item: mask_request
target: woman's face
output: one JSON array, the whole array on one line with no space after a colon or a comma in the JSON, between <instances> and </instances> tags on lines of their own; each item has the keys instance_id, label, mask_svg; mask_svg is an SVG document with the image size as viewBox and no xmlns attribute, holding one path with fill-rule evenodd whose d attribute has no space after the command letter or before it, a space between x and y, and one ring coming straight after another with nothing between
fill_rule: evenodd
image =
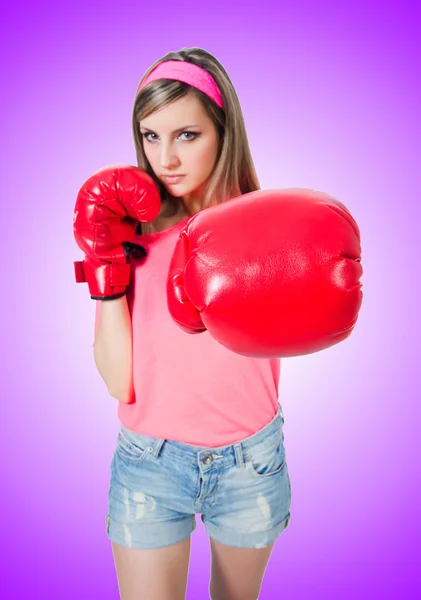
<instances>
[{"instance_id":1,"label":"woman's face","mask_svg":"<svg viewBox=\"0 0 421 600\"><path fill-rule=\"evenodd\" d=\"M215 125L206 113L204 107L194 94L188 94L169 105L141 120L139 124L143 142L144 152L155 174L173 196L181 198L189 214L194 214L199 211L206 185L214 167L217 158L219 138ZM175 179L165 178L172 175Z\"/></svg>"}]
</instances>

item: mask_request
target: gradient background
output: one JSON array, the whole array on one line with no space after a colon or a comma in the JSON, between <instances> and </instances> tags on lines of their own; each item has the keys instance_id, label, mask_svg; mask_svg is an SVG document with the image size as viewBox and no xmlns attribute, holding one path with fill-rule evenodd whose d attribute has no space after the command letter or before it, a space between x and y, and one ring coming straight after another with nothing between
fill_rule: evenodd
<instances>
[{"instance_id":1,"label":"gradient background","mask_svg":"<svg viewBox=\"0 0 421 600\"><path fill-rule=\"evenodd\" d=\"M213 52L230 74L241 102L257 170L262 188L309 187L323 190L344 201L361 227L363 258L363 304L356 328L348 340L323 352L283 361L280 395L286 419L284 434L293 492L291 525L276 544L262 587L261 599L420 598L420 591L420 277L420 105L420 17L415 2L226 2L163 2L158 3L124 2L19 2L3 5L1 47L2 216L0 220L2 248L1 503L1 597L9 599L118 599L118 593L110 543L105 534L109 468L118 429L117 401L109 396L93 362L94 305L85 286L74 283L73 262L83 257L72 235L73 208L79 187L96 169L111 163L135 163L131 134L131 108L138 81L151 63L168 51L196 45ZM187 598L207 599L210 558L207 538L200 520L193 539Z\"/></svg>"}]
</instances>

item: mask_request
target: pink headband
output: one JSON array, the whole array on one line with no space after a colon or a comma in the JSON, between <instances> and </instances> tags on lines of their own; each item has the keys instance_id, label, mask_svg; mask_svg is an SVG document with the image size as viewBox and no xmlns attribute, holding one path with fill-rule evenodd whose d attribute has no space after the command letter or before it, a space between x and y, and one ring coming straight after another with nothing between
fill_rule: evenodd
<instances>
[{"instance_id":1,"label":"pink headband","mask_svg":"<svg viewBox=\"0 0 421 600\"><path fill-rule=\"evenodd\" d=\"M213 77L206 71L200 67L190 62L174 60L170 60L159 64L154 68L139 86L137 92L138 92L151 82L162 79L166 79L177 80L188 84L198 89L209 97L221 108L223 108L223 103L220 91Z\"/></svg>"}]
</instances>

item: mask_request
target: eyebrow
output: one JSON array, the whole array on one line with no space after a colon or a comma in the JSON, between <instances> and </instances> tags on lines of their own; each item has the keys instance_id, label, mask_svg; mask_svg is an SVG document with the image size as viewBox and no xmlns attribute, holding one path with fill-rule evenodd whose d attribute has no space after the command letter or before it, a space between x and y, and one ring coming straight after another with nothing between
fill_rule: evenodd
<instances>
[{"instance_id":1,"label":"eyebrow","mask_svg":"<svg viewBox=\"0 0 421 600\"><path fill-rule=\"evenodd\" d=\"M195 127L199 127L196 125L190 124L192 125L186 125L180 128L173 131L172 133L176 133L181 132L188 128ZM156 132L139 124L140 126L140 128L152 133L156 133Z\"/></svg>"}]
</instances>

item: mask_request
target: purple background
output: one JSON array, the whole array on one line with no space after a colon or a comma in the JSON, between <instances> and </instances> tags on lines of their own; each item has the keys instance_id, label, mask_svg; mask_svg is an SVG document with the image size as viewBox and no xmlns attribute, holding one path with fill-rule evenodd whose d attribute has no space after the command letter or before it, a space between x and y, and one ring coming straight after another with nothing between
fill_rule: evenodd
<instances>
[{"instance_id":1,"label":"purple background","mask_svg":"<svg viewBox=\"0 0 421 600\"><path fill-rule=\"evenodd\" d=\"M257 171L263 188L308 187L325 190L346 204L361 227L363 258L363 304L357 325L350 339L321 353L282 361L280 395L286 419L285 441L292 484L292 518L288 529L277 542L262 587L261 599L420 598L420 254L420 19L415 2L255 2L163 2L157 3L129 2L18 2L2 7L1 66L2 200L2 320L1 551L0 596L12 599L118 599L118 593L110 543L105 534L109 468L118 429L117 401L109 396L93 362L94 304L85 285L74 284L73 261L83 257L72 235L73 208L78 188L92 172L109 163L135 163L131 134L131 108L138 81L150 64L168 51L196 45L213 52L230 74L241 102ZM210 557L207 537L200 520L193 539L187 598L207 599Z\"/></svg>"}]
</instances>

